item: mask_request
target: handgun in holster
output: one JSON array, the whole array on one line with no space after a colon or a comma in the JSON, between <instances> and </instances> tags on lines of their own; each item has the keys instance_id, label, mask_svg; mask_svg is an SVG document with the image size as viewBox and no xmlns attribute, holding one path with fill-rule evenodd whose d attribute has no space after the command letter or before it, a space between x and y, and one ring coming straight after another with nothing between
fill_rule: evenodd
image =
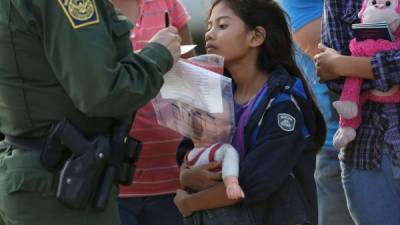
<instances>
[{"instance_id":1,"label":"handgun in holster","mask_svg":"<svg viewBox=\"0 0 400 225\"><path fill-rule=\"evenodd\" d=\"M46 166L56 167L64 160L60 156L65 154L65 149L70 150L70 156L62 167L58 184L57 193L57 199L68 207L81 209L86 207L92 200L95 194L99 184L100 177L105 167L110 155L110 137L105 135L98 135L94 138L89 140L76 128L67 120L65 119L61 121L52 129L47 142L47 148L41 153L41 161Z\"/></svg>"},{"instance_id":2,"label":"handgun in holster","mask_svg":"<svg viewBox=\"0 0 400 225\"><path fill-rule=\"evenodd\" d=\"M112 186L114 184L120 183L124 185L128 185L132 183L136 162L139 157L141 146L141 142L133 138L127 136L129 131L130 123L120 120L113 121L112 131L110 135L97 135L93 138L89 139L84 135L66 119L58 123L52 128L47 141L46 147L41 154L41 161L44 166L51 169L57 169L62 168L58 185L57 194L57 199L68 207L81 209L93 203L95 208L102 209L106 207Z\"/></svg>"}]
</instances>

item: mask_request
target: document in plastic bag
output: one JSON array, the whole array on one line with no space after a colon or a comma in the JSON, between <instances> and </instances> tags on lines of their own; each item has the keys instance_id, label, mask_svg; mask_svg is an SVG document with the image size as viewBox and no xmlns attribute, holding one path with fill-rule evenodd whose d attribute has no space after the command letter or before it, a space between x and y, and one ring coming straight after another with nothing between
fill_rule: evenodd
<instances>
[{"instance_id":1,"label":"document in plastic bag","mask_svg":"<svg viewBox=\"0 0 400 225\"><path fill-rule=\"evenodd\" d=\"M165 82L158 96L152 101L157 115L157 120L159 124L170 128L184 135L200 142L211 143L223 142L224 143L230 142L235 128L234 111L232 88L232 80L222 75L223 69L223 57L215 55L203 55L186 60L180 60L164 77Z\"/></svg>"}]
</instances>

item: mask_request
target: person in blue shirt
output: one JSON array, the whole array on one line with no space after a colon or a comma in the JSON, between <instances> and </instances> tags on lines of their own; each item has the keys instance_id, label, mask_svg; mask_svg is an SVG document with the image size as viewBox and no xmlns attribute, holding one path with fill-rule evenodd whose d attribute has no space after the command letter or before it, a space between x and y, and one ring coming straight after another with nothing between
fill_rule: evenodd
<instances>
[{"instance_id":1,"label":"person in blue shirt","mask_svg":"<svg viewBox=\"0 0 400 225\"><path fill-rule=\"evenodd\" d=\"M325 122L310 93L301 72L294 61L293 45L284 12L274 0L215 0L211 8L208 23L208 30L205 36L207 53L223 55L226 70L232 79L234 86L233 90L235 109L236 128L232 144L240 154L239 183L244 192L244 198L237 200L227 199L224 184L207 169L190 168L184 163L181 167L181 183L185 190L178 190L175 199L176 206L186 218L186 224L206 225L211 224L225 225L238 224L277 225L316 224L317 200L314 177L316 150L320 149L325 139ZM182 143L177 160L182 162L186 151L194 147L187 144L186 149Z\"/></svg>"},{"instance_id":2,"label":"person in blue shirt","mask_svg":"<svg viewBox=\"0 0 400 225\"><path fill-rule=\"evenodd\" d=\"M331 225L335 224L348 225L354 225L347 208L346 201L341 180L341 171L338 157L339 151L335 149L332 144L333 136L338 127L337 116L331 105L332 99L337 98L333 93L329 91L325 84L319 84L313 58L319 52L318 45L320 41L321 29L321 21L323 10L323 0L300 0L296 1L290 0L279 0L280 4L289 16L292 30L292 36L296 44L296 62L302 70L317 100L319 107L323 112L327 127L327 137L323 147L317 157L317 162L315 176L317 188L318 200L318 225Z\"/></svg>"}]
</instances>

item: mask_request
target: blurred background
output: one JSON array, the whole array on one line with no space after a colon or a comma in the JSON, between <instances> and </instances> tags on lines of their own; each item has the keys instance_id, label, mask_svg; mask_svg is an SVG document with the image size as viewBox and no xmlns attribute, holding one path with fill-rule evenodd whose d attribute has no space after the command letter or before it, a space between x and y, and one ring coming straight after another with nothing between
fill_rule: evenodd
<instances>
[{"instance_id":1,"label":"blurred background","mask_svg":"<svg viewBox=\"0 0 400 225\"><path fill-rule=\"evenodd\" d=\"M206 22L210 5L212 2L212 0L180 0L183 4L191 17L189 24L191 31L194 43L198 45L196 48L196 51L197 55L203 54L205 53L204 44L204 34L207 27ZM280 3L281 0L275 0L279 3Z\"/></svg>"},{"instance_id":2,"label":"blurred background","mask_svg":"<svg viewBox=\"0 0 400 225\"><path fill-rule=\"evenodd\" d=\"M191 17L189 24L191 30L194 43L198 45L196 48L196 53L199 54L203 54L205 53L204 46L204 34L207 27L206 26L206 22L208 14L208 10L210 5L211 0L181 0L188 12Z\"/></svg>"}]
</instances>

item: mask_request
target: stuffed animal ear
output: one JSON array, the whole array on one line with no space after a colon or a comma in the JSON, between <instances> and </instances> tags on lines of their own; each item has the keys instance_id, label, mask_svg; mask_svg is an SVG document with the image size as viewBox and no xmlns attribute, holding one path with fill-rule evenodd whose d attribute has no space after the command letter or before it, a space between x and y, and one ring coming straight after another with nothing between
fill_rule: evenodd
<instances>
[{"instance_id":1,"label":"stuffed animal ear","mask_svg":"<svg viewBox=\"0 0 400 225\"><path fill-rule=\"evenodd\" d=\"M358 18L362 20L362 17L365 11L367 6L368 0L363 0L362 7L359 13L358 14Z\"/></svg>"}]
</instances>

